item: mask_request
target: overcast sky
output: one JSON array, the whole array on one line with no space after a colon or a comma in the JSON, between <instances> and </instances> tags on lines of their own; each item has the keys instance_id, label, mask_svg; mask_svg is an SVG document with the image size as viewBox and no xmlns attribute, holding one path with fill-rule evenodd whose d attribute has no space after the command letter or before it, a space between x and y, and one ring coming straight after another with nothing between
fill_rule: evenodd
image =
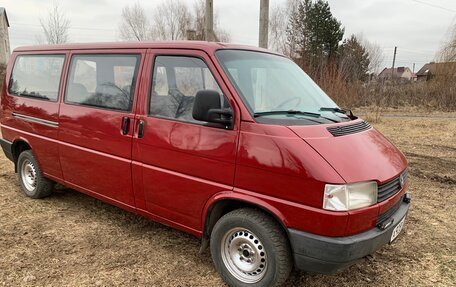
<instances>
[{"instance_id":1,"label":"overcast sky","mask_svg":"<svg viewBox=\"0 0 456 287\"><path fill-rule=\"evenodd\" d=\"M384 66L391 66L394 46L398 46L397 62L396 66L407 66L411 67L416 62L415 72L424 64L434 59L436 53L448 36L449 26L456 24L456 0L329 0L333 15L340 20L345 28L345 37L354 34L361 34L370 41L378 44L383 50L385 57ZM116 41L119 37L117 32L121 11L123 7L134 2L130 0L61 0L61 5L71 22L70 40L74 42ZM254 45L258 44L258 26L259 0L214 0L215 11L218 15L220 27L228 31L231 35L232 42ZM42 33L39 23L40 16L44 18L53 1L43 0L0 0L0 6L6 7L10 24L10 37L12 49L18 46L36 44L36 36ZM140 4L152 15L155 6L163 0L139 0ZM287 0L270 0L270 7L285 3ZM189 7L193 7L194 0L187 0Z\"/></svg>"}]
</instances>

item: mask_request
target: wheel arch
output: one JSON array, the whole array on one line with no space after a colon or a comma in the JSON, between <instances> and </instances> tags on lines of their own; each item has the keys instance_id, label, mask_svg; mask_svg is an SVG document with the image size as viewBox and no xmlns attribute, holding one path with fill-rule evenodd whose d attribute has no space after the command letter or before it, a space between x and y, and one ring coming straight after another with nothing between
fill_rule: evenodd
<instances>
[{"instance_id":1,"label":"wheel arch","mask_svg":"<svg viewBox=\"0 0 456 287\"><path fill-rule=\"evenodd\" d=\"M25 139L21 137L19 137L13 141L11 148L12 153L15 167L15 172L17 172L17 163L19 156L23 151L28 150L32 150L32 147L30 143Z\"/></svg>"},{"instance_id":2,"label":"wheel arch","mask_svg":"<svg viewBox=\"0 0 456 287\"><path fill-rule=\"evenodd\" d=\"M216 195L209 200L206 205L202 216L203 238L209 238L215 224L222 216L231 211L236 209L249 207L259 209L273 218L280 225L288 238L288 231L287 229L288 223L284 215L275 207L263 200L252 196L239 193L229 192L224 192Z\"/></svg>"}]
</instances>

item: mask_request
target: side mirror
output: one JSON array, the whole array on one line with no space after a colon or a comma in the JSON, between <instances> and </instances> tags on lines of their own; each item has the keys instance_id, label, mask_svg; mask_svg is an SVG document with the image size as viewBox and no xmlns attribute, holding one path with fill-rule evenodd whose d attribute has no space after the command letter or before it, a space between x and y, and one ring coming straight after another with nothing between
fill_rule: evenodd
<instances>
[{"instance_id":1,"label":"side mirror","mask_svg":"<svg viewBox=\"0 0 456 287\"><path fill-rule=\"evenodd\" d=\"M233 111L229 108L221 108L221 101L219 92L212 90L199 90L196 95L193 107L192 115L195 120L222 125L226 127L231 127L233 123Z\"/></svg>"}]
</instances>

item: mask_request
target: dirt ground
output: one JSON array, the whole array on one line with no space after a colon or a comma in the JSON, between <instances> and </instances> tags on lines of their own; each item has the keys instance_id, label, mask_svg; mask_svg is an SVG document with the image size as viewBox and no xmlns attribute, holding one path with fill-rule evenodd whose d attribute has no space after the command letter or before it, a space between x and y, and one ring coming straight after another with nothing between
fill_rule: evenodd
<instances>
[{"instance_id":1,"label":"dirt ground","mask_svg":"<svg viewBox=\"0 0 456 287\"><path fill-rule=\"evenodd\" d=\"M71 190L59 190L52 196L43 200L32 200L25 197L20 191L11 163L1 153L0 160L0 286L218 286L223 284L215 271L208 250L202 255L198 254L199 240L191 236L145 219ZM414 196L404 231L395 243L384 248L343 272L335 275L318 275L295 271L285 286L456 286L456 118L433 119L413 118L386 118L374 125L394 142L405 154L410 163L410 191Z\"/></svg>"}]
</instances>

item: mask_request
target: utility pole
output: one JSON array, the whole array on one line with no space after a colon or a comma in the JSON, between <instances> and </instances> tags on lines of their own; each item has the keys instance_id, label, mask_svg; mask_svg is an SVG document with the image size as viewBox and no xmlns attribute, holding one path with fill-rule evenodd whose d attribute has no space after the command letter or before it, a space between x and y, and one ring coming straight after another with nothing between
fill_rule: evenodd
<instances>
[{"instance_id":1,"label":"utility pole","mask_svg":"<svg viewBox=\"0 0 456 287\"><path fill-rule=\"evenodd\" d=\"M412 70L413 74L415 70L415 63L413 63L413 72Z\"/></svg>"},{"instance_id":2,"label":"utility pole","mask_svg":"<svg viewBox=\"0 0 456 287\"><path fill-rule=\"evenodd\" d=\"M393 58L392 69L392 80L394 77L394 70L396 58L397 50L397 46L395 46Z\"/></svg>"},{"instance_id":3,"label":"utility pole","mask_svg":"<svg viewBox=\"0 0 456 287\"><path fill-rule=\"evenodd\" d=\"M213 22L213 0L206 0L205 11L205 40L208 41L214 41Z\"/></svg>"},{"instance_id":4,"label":"utility pole","mask_svg":"<svg viewBox=\"0 0 456 287\"><path fill-rule=\"evenodd\" d=\"M259 28L259 47L268 49L268 42L269 10L269 0L260 0L260 7Z\"/></svg>"}]
</instances>

